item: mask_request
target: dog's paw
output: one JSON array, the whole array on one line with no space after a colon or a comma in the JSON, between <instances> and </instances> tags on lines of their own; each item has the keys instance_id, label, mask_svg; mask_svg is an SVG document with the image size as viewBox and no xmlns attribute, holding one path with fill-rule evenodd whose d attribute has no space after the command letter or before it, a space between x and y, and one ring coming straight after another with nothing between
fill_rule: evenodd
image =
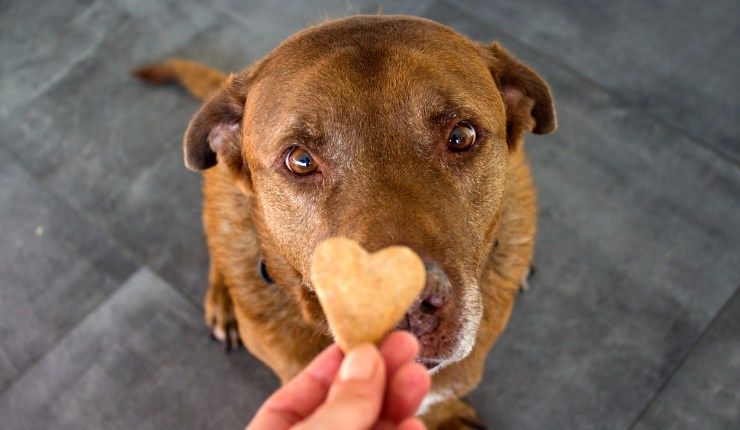
<instances>
[{"instance_id":1,"label":"dog's paw","mask_svg":"<svg viewBox=\"0 0 740 430\"><path fill-rule=\"evenodd\" d=\"M460 417L451 417L447 420L441 423L437 428L439 430L483 430L488 429L486 425L480 418L476 417L473 418L469 417L458 416Z\"/></svg>"},{"instance_id":2,"label":"dog's paw","mask_svg":"<svg viewBox=\"0 0 740 430\"><path fill-rule=\"evenodd\" d=\"M528 267L523 276L519 284L519 293L523 293L529 290L530 286L528 281L533 277L536 272L536 268L533 264Z\"/></svg>"},{"instance_id":3,"label":"dog's paw","mask_svg":"<svg viewBox=\"0 0 740 430\"><path fill-rule=\"evenodd\" d=\"M482 430L487 428L486 424L482 421L473 408L462 400L454 399L433 406L422 418L427 426L431 430Z\"/></svg>"},{"instance_id":4,"label":"dog's paw","mask_svg":"<svg viewBox=\"0 0 740 430\"><path fill-rule=\"evenodd\" d=\"M225 287L209 286L204 302L205 316L206 324L209 330L211 338L221 343L226 352L239 349L241 342L239 335L238 326L234 314L232 301Z\"/></svg>"},{"instance_id":5,"label":"dog's paw","mask_svg":"<svg viewBox=\"0 0 740 430\"><path fill-rule=\"evenodd\" d=\"M447 419L439 423L439 425L435 428L443 430L483 430L487 429L487 425L478 417L475 411L470 408L470 412L459 413L448 417Z\"/></svg>"}]
</instances>

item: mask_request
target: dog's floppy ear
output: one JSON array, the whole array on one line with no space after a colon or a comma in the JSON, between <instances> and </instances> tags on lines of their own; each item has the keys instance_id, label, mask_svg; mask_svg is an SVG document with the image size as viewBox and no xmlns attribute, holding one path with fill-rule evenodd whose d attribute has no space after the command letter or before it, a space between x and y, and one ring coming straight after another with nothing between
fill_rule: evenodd
<instances>
[{"instance_id":1,"label":"dog's floppy ear","mask_svg":"<svg viewBox=\"0 0 740 430\"><path fill-rule=\"evenodd\" d=\"M244 75L230 75L204 104L192 119L185 133L184 140L184 155L185 165L190 169L196 171L204 170L216 165L219 159L223 160L231 167L240 171L242 166L241 151L241 125L248 88L248 76Z\"/></svg>"},{"instance_id":2,"label":"dog's floppy ear","mask_svg":"<svg viewBox=\"0 0 740 430\"><path fill-rule=\"evenodd\" d=\"M496 42L485 48L487 52L487 59L491 73L500 91L506 107L507 123L507 141L509 148L514 148L521 140L523 133L527 131L537 134L545 134L554 131L557 127L555 109L550 89L543 79L533 70L516 59Z\"/></svg>"}]
</instances>

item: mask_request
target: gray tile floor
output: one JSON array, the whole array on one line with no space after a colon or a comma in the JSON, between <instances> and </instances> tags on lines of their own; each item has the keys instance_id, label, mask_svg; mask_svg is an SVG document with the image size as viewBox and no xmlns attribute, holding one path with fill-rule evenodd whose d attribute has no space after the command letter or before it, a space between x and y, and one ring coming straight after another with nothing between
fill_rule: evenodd
<instances>
[{"instance_id":1,"label":"gray tile floor","mask_svg":"<svg viewBox=\"0 0 740 430\"><path fill-rule=\"evenodd\" d=\"M556 97L561 129L553 136L529 139L527 144L540 194L540 232L536 258L539 269L530 289L519 301L509 327L490 357L484 382L469 398L493 428L531 429L736 428L740 426L740 103L736 75L740 67L739 2L732 0L708 2L601 2L522 0L475 1L435 0L419 2L387 2L383 11L428 16L479 40L498 40L548 78ZM88 1L66 0L58 2L0 2L0 406L0 428L241 428L278 381L247 352L226 355L208 340L200 311L207 260L200 220L199 177L182 168L179 137L198 104L178 89L148 87L130 79L129 70L140 63L173 55L199 59L224 69L237 69L260 57L290 34L325 17L376 11L379 2L340 0L306 5L291 1Z\"/></svg>"}]
</instances>

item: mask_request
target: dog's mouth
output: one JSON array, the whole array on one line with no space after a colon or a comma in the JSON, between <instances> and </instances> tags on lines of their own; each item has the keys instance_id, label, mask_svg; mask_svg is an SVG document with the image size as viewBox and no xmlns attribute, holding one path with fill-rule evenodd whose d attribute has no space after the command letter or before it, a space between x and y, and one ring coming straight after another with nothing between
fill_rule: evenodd
<instances>
[{"instance_id":1,"label":"dog's mouth","mask_svg":"<svg viewBox=\"0 0 740 430\"><path fill-rule=\"evenodd\" d=\"M444 367L465 358L473 348L482 313L482 306L477 280L461 280L454 284L448 278L439 268L427 266L427 284L424 289L409 307L394 329L408 331L417 338L419 345L419 352L415 361L425 366L431 373L435 373ZM323 324L327 324L324 314L316 315ZM310 283L304 283L307 288L303 291L310 291ZM326 333L332 333L326 325Z\"/></svg>"},{"instance_id":2,"label":"dog's mouth","mask_svg":"<svg viewBox=\"0 0 740 430\"><path fill-rule=\"evenodd\" d=\"M401 321L396 325L396 329L410 331L419 341L419 353L416 361L424 366L430 371L436 371L440 366L454 357L460 348L463 326L459 303L450 296L430 292L426 289L410 306Z\"/></svg>"},{"instance_id":3,"label":"dog's mouth","mask_svg":"<svg viewBox=\"0 0 740 430\"><path fill-rule=\"evenodd\" d=\"M423 365L428 369L426 370L432 371L436 370L439 365L443 362L443 360L437 359L433 359L422 357L417 357L414 361Z\"/></svg>"},{"instance_id":4,"label":"dog's mouth","mask_svg":"<svg viewBox=\"0 0 740 430\"><path fill-rule=\"evenodd\" d=\"M419 343L419 352L416 361L426 367L431 373L435 373L450 364L464 359L473 349L483 312L482 302L477 280L463 279L454 284L438 271L428 270L427 285L417 299L410 305L401 321L397 324L396 329L406 330L415 335Z\"/></svg>"}]
</instances>

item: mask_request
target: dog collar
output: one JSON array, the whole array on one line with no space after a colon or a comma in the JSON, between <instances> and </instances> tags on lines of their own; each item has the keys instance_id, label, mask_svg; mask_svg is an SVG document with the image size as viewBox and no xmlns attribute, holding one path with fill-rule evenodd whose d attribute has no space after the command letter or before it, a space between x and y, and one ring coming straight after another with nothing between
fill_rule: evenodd
<instances>
[{"instance_id":1,"label":"dog collar","mask_svg":"<svg viewBox=\"0 0 740 430\"><path fill-rule=\"evenodd\" d=\"M260 258L258 266L259 266L259 273L263 280L266 284L270 284L274 283L274 281L270 275L267 268L266 263L265 263L263 258Z\"/></svg>"}]
</instances>

